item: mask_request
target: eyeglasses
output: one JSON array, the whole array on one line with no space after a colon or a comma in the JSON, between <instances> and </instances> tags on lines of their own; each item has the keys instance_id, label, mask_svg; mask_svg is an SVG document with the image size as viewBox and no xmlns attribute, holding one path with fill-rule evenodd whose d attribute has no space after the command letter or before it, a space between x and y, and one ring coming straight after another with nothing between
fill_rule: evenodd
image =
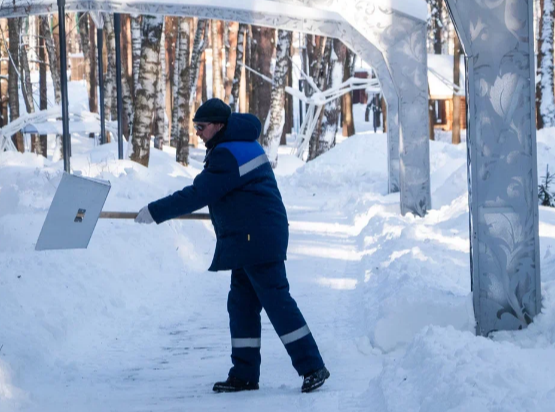
<instances>
[{"instance_id":1,"label":"eyeglasses","mask_svg":"<svg viewBox=\"0 0 555 412\"><path fill-rule=\"evenodd\" d=\"M194 129L200 132L201 132L208 126L213 123L209 123L205 124L195 124L193 125Z\"/></svg>"}]
</instances>

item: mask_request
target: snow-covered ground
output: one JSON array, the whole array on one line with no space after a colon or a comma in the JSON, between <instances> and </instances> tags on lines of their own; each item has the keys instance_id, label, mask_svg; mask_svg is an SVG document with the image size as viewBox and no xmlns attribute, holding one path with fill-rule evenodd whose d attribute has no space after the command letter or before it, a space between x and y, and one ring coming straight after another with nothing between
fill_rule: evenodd
<instances>
[{"instance_id":1,"label":"snow-covered ground","mask_svg":"<svg viewBox=\"0 0 555 412\"><path fill-rule=\"evenodd\" d=\"M226 302L230 272L207 273L216 239L209 222L174 221L157 226L136 225L131 221L100 220L87 250L34 252L34 246L62 173L62 164L28 154L8 153L0 154L0 411L58 412L63 411L282 411L475 412L552 412L555 400L555 209L540 208L543 311L526 331L497 333L490 339L474 336L469 270L468 215L466 176L466 147L431 141L431 161L433 209L425 218L399 215L399 194L387 194L386 135L370 132L357 113L358 135L344 140L327 154L305 165L282 147L276 174L289 215L291 236L287 269L292 291L313 332L332 376L320 390L310 394L300 394L301 383L267 317L263 317L262 374L260 391L236 394L213 394L212 383L225 377L230 365L230 343ZM191 183L202 168L203 149L193 149L188 169L175 164L173 149L152 150L149 169L128 161L117 161L117 144L95 147L93 139L73 136L72 171L111 182L112 188L104 210L136 211L149 202ZM555 129L538 133L538 172L543 177L548 162L554 165Z\"/></svg>"}]
</instances>

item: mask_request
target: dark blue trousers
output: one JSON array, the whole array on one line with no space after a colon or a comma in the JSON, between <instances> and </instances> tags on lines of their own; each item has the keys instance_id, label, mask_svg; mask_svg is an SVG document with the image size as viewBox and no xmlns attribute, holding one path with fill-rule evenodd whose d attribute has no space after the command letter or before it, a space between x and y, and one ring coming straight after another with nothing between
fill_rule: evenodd
<instances>
[{"instance_id":1,"label":"dark blue trousers","mask_svg":"<svg viewBox=\"0 0 555 412\"><path fill-rule=\"evenodd\" d=\"M231 287L228 298L228 310L230 318L230 327L232 342L232 360L233 366L228 375L237 377L246 381L259 382L261 358L260 354L261 338L261 321L260 314L263 307L292 360L294 367L299 375L305 375L322 368L324 364L315 341L295 301L290 295L284 261L249 266L231 271Z\"/></svg>"}]
</instances>

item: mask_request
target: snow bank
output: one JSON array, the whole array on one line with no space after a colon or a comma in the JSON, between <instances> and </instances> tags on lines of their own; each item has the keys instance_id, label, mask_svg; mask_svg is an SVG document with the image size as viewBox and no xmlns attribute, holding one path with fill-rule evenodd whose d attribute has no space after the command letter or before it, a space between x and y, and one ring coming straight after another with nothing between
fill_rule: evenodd
<instances>
[{"instance_id":1,"label":"snow bank","mask_svg":"<svg viewBox=\"0 0 555 412\"><path fill-rule=\"evenodd\" d=\"M387 193L387 143L384 135L368 133L364 133L349 138L324 155L317 158L298 169L296 173L284 182L289 185L314 190L318 189L333 190L343 190L365 192Z\"/></svg>"},{"instance_id":2,"label":"snow bank","mask_svg":"<svg viewBox=\"0 0 555 412\"><path fill-rule=\"evenodd\" d=\"M459 331L452 328L427 327L419 333L407 348L405 355L398 360L392 359L386 363L381 375L373 382L377 387L369 395L382 404L384 410L391 412L416 412L420 411L441 412L531 411L540 412L552 411L555 400L555 391L553 387L553 374L555 370L555 359L552 355L552 351L537 351L523 350L509 342L497 342L475 336L471 333Z\"/></svg>"}]
</instances>

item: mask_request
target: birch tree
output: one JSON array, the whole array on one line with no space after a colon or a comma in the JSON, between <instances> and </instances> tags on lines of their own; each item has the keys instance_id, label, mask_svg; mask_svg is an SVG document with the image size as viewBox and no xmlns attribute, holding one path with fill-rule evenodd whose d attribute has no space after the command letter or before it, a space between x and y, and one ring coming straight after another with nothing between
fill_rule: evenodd
<instances>
[{"instance_id":1,"label":"birch tree","mask_svg":"<svg viewBox=\"0 0 555 412\"><path fill-rule=\"evenodd\" d=\"M198 87L199 83L200 78L201 69L205 64L204 52L206 47L206 35L208 21L200 18L197 23L196 27L191 56L190 71L190 81L191 93L189 99L189 107L200 106L199 96L198 95L199 89L202 93L203 82L201 82L201 88ZM195 112L190 111L189 118L189 128L190 142L196 147L198 144L198 138L194 132L192 119Z\"/></svg>"},{"instance_id":2,"label":"birch tree","mask_svg":"<svg viewBox=\"0 0 555 412\"><path fill-rule=\"evenodd\" d=\"M179 17L179 50L177 58L179 62L179 85L177 93L177 130L176 153L176 161L184 165L188 165L189 143L189 100L191 92L190 71L190 63L189 59L190 53L190 28L191 22L189 18Z\"/></svg>"},{"instance_id":3,"label":"birch tree","mask_svg":"<svg viewBox=\"0 0 555 412\"><path fill-rule=\"evenodd\" d=\"M161 36L163 28L163 16L143 15L141 25L141 56L139 68L139 72L138 87L135 93L135 111L133 125L133 152L130 159L148 167L150 150L150 128L152 116L157 90L157 81L159 66L160 46Z\"/></svg>"},{"instance_id":4,"label":"birch tree","mask_svg":"<svg viewBox=\"0 0 555 412\"><path fill-rule=\"evenodd\" d=\"M38 49L39 71L39 106L40 110L47 110L47 90L46 67L46 58L43 27L40 21L43 17L38 16ZM39 138L32 141L32 152L47 158L47 135L40 135Z\"/></svg>"},{"instance_id":5,"label":"birch tree","mask_svg":"<svg viewBox=\"0 0 555 412\"><path fill-rule=\"evenodd\" d=\"M319 36L314 36L314 42L310 41L307 42L308 56L310 67L310 75L320 90L325 90L326 86L327 73L327 69L330 62L333 44L333 39ZM313 160L320 154L319 147L319 143L324 112L322 111L318 119L317 125L310 139L308 161ZM313 90L307 86L307 95L312 97Z\"/></svg>"},{"instance_id":6,"label":"birch tree","mask_svg":"<svg viewBox=\"0 0 555 412\"><path fill-rule=\"evenodd\" d=\"M19 117L19 97L18 92L19 66L19 36L20 18L8 18L9 44L9 56L10 60L8 72L8 89L10 120L11 123ZM24 152L24 142L22 133L18 131L12 138L14 144L19 152Z\"/></svg>"},{"instance_id":7,"label":"birch tree","mask_svg":"<svg viewBox=\"0 0 555 412\"><path fill-rule=\"evenodd\" d=\"M141 16L134 15L136 16L131 16L131 25L132 47L132 58L133 86L133 90L137 90L139 82L139 77L141 54Z\"/></svg>"},{"instance_id":8,"label":"birch tree","mask_svg":"<svg viewBox=\"0 0 555 412\"><path fill-rule=\"evenodd\" d=\"M173 81L173 87L172 92L173 96L172 119L172 123L170 135L171 135L171 140L177 142L179 129L178 118L178 105L177 101L178 97L179 77L180 71L180 61L179 57L181 40L180 37L179 22L178 18L177 27L177 31L175 47L175 56L176 56L174 64Z\"/></svg>"},{"instance_id":9,"label":"birch tree","mask_svg":"<svg viewBox=\"0 0 555 412\"><path fill-rule=\"evenodd\" d=\"M166 133L165 126L165 99L166 77L166 66L165 35L164 29L161 36L160 51L160 68L158 72L157 84L158 88L157 96L155 104L155 109L153 123L153 135L155 136L154 147L162 151L164 138Z\"/></svg>"},{"instance_id":10,"label":"birch tree","mask_svg":"<svg viewBox=\"0 0 555 412\"><path fill-rule=\"evenodd\" d=\"M555 127L555 101L553 89L554 88L553 77L554 72L553 67L553 59L554 47L553 43L554 29L554 20L553 15L554 9L553 0L540 0L541 9L540 26L540 37L538 51L538 74L540 81L537 87L537 106L539 106L537 121L537 128L541 129L545 127Z\"/></svg>"},{"instance_id":11,"label":"birch tree","mask_svg":"<svg viewBox=\"0 0 555 412\"><path fill-rule=\"evenodd\" d=\"M226 37L226 68L225 91L225 102L229 104L231 99L232 88L234 83L237 60L238 46L238 37L239 23L230 23L226 25L228 34Z\"/></svg>"},{"instance_id":12,"label":"birch tree","mask_svg":"<svg viewBox=\"0 0 555 412\"><path fill-rule=\"evenodd\" d=\"M87 91L89 98L89 110L92 112L97 112L97 100L96 79L93 81L93 77L90 72L94 70L96 75L96 53L91 53L91 48L94 48L95 43L91 43L92 36L90 34L89 19L87 13L79 13L77 14L81 48L84 58L84 68ZM91 59L94 55L94 61Z\"/></svg>"},{"instance_id":13,"label":"birch tree","mask_svg":"<svg viewBox=\"0 0 555 412\"><path fill-rule=\"evenodd\" d=\"M242 74L244 70L243 64L244 62L245 40L245 35L248 25L241 23L238 28L237 39L234 74L232 82L232 86L229 101L231 107L232 113L237 111L237 103L238 103Z\"/></svg>"},{"instance_id":14,"label":"birch tree","mask_svg":"<svg viewBox=\"0 0 555 412\"><path fill-rule=\"evenodd\" d=\"M287 82L290 52L292 40L292 32L284 30L278 30L278 40L276 48L276 61L274 69L271 96L271 104L269 116L269 127L263 134L261 140L261 144L267 155L273 168L277 167L278 157L278 150L283 130L285 119L285 87Z\"/></svg>"},{"instance_id":15,"label":"birch tree","mask_svg":"<svg viewBox=\"0 0 555 412\"><path fill-rule=\"evenodd\" d=\"M21 88L27 113L35 113L35 107L33 97L33 93L30 70L28 58L28 54L26 44L25 42L21 42L20 45L19 55L20 59L20 72ZM20 19L20 33L21 34L23 19Z\"/></svg>"},{"instance_id":16,"label":"birch tree","mask_svg":"<svg viewBox=\"0 0 555 412\"><path fill-rule=\"evenodd\" d=\"M340 110L340 98L333 100L325 105L322 118L321 129L315 153L315 157L325 153L335 146L339 120ZM326 90L338 86L339 79L342 79L342 62L346 53L346 48L340 40L327 40L332 43L329 52L329 62L327 66L326 85Z\"/></svg>"},{"instance_id":17,"label":"birch tree","mask_svg":"<svg viewBox=\"0 0 555 412\"><path fill-rule=\"evenodd\" d=\"M41 17L41 21L43 28L45 39L45 44L48 56L49 66L51 74L54 89L55 101L56 105L59 105L61 102L61 85L60 68L50 26L50 15Z\"/></svg>"},{"instance_id":18,"label":"birch tree","mask_svg":"<svg viewBox=\"0 0 555 412\"><path fill-rule=\"evenodd\" d=\"M113 105L115 81L115 37L113 15L111 14L104 14L104 28L107 65L104 86L104 94L105 116L106 120L114 120L116 109ZM107 141L110 142L110 133L107 131Z\"/></svg>"}]
</instances>

